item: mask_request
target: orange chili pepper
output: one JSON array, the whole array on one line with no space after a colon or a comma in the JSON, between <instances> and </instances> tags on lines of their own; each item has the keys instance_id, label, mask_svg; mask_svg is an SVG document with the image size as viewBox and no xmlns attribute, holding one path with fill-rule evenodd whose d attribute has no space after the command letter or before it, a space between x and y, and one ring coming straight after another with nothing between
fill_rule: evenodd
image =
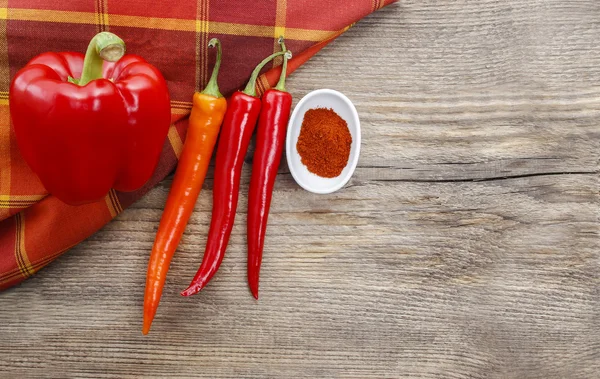
<instances>
[{"instance_id":1,"label":"orange chili pepper","mask_svg":"<svg viewBox=\"0 0 600 379\"><path fill-rule=\"evenodd\" d=\"M227 106L226 100L218 90L217 78L221 60L221 48L219 40L213 38L209 43L210 47L217 47L217 59L211 78L203 92L194 94L192 107L187 134L173 182L160 223L149 261L144 299L143 334L148 333L157 310L171 260L177 248L202 187L217 138Z\"/></svg>"}]
</instances>

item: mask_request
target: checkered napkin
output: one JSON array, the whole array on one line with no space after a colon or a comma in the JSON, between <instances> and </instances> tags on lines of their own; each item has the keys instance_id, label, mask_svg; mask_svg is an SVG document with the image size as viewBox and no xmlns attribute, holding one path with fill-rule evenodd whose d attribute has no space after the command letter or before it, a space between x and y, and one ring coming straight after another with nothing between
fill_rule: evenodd
<instances>
[{"instance_id":1,"label":"checkered napkin","mask_svg":"<svg viewBox=\"0 0 600 379\"><path fill-rule=\"evenodd\" d=\"M0 0L0 290L10 287L29 277L70 248L91 235L139 198L173 170L182 149L193 92L202 88L208 80L215 58L206 46L210 38L218 37L223 45L223 61L219 82L223 93L228 94L244 85L255 65L263 58L280 49L276 38L285 34L287 47L295 53L289 64L290 73L361 18L396 0L169 0ZM45 51L73 51L84 52L91 37L101 31L110 31L120 36L126 43L128 52L142 56L161 71L168 83L171 98L172 122L159 164L153 177L145 187L133 193L110 192L103 200L78 207L68 206L48 194L20 156L10 121L8 102L9 79L32 58ZM256 86L261 93L275 83L281 71L279 58L261 78Z\"/></svg>"}]
</instances>

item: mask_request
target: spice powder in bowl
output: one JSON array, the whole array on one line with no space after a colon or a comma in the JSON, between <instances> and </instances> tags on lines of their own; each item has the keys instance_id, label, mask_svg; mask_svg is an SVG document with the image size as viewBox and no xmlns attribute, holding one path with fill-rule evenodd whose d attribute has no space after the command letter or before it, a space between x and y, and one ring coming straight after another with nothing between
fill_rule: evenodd
<instances>
[{"instance_id":1,"label":"spice powder in bowl","mask_svg":"<svg viewBox=\"0 0 600 379\"><path fill-rule=\"evenodd\" d=\"M352 141L352 137L348 128L347 122L331 109L323 108L318 108L314 109L310 109L305 113L296 147L302 162L307 168L311 172L321 177L328 178L333 178L339 176L348 163Z\"/></svg>"}]
</instances>

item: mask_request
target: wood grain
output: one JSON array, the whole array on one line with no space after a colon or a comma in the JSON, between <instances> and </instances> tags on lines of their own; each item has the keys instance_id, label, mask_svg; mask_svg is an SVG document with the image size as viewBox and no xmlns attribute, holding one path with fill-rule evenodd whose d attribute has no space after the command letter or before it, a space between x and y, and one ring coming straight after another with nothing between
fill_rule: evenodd
<instances>
[{"instance_id":1,"label":"wood grain","mask_svg":"<svg viewBox=\"0 0 600 379\"><path fill-rule=\"evenodd\" d=\"M142 298L147 259L170 184L168 179L98 233L25 283L0 295L0 378L51 377L133 378L142 377L279 378L600 378L600 125L600 3L594 0L503 0L424 1L406 0L366 18L298 71L288 82L296 101L310 90L327 87L342 91L355 102L363 124L362 154L355 176L345 189L333 195L313 195L298 188L283 165L276 186L262 272L260 302L253 301L245 282L245 195L242 199L227 256L219 273L204 292L189 300L178 295L196 271L204 247L211 206L212 170L172 267L157 319L149 336L140 335ZM251 165L245 165L242 192L247 192Z\"/></svg>"}]
</instances>

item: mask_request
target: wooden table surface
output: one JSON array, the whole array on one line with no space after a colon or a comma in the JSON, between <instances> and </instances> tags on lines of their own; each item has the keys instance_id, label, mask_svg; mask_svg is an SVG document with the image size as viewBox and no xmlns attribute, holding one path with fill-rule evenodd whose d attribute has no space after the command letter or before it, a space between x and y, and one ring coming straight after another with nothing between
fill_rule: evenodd
<instances>
[{"instance_id":1,"label":"wooden table surface","mask_svg":"<svg viewBox=\"0 0 600 379\"><path fill-rule=\"evenodd\" d=\"M310 90L327 87L340 90L353 100L362 119L363 141L359 167L348 186L334 195L313 195L297 187L284 164L278 176L266 243L259 302L254 301L246 286L245 228L246 196L242 196L236 224L223 266L206 290L192 299L179 296L197 269L205 243L211 208L212 170L175 260L151 335L141 336L141 312L147 260L171 180L166 180L94 236L21 285L0 294L0 378L46 377L367 378L600 378L600 180L600 3L596 0L487 0L439 1L406 0L366 18L293 75L288 86L297 100ZM241 192L247 193L250 165L245 166Z\"/></svg>"}]
</instances>

